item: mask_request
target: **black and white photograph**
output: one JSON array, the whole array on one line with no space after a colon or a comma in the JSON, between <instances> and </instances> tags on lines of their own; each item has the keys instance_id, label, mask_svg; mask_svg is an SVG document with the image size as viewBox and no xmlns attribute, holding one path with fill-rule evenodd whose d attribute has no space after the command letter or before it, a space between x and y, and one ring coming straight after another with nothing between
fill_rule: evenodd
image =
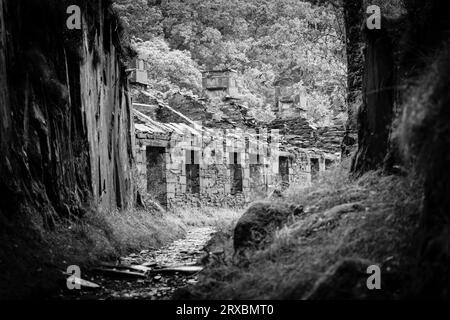
<instances>
[{"instance_id":1,"label":"black and white photograph","mask_svg":"<svg viewBox=\"0 0 450 320\"><path fill-rule=\"evenodd\" d=\"M450 298L450 12L442 0L0 0L0 300L79 302L106 300L108 304L138 301L149 311L158 304L163 318L192 319L255 316L262 319L287 319L288 300L300 308L305 301L362 301L445 300Z\"/></svg>"}]
</instances>

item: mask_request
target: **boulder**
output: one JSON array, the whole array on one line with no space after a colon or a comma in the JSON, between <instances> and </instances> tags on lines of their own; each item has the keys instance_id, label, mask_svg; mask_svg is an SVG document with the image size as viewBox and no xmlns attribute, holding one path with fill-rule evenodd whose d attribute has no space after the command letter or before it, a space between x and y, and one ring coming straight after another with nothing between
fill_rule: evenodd
<instances>
[{"instance_id":1,"label":"boulder","mask_svg":"<svg viewBox=\"0 0 450 320\"><path fill-rule=\"evenodd\" d=\"M260 201L262 202L256 202L251 205L239 220L234 230L234 238L233 242L235 254L241 253L247 249L253 249L255 250L264 248L272 240L275 230L287 222L290 217L301 214L303 211L303 206L298 206L290 205L278 202Z\"/></svg>"}]
</instances>

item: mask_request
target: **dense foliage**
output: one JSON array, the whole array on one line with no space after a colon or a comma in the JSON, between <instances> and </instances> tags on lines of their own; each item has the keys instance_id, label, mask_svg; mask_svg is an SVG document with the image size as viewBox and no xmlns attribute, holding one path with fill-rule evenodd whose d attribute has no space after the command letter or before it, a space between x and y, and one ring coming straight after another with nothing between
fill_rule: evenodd
<instances>
[{"instance_id":1,"label":"dense foliage","mask_svg":"<svg viewBox=\"0 0 450 320\"><path fill-rule=\"evenodd\" d=\"M196 63L191 58L189 52L177 50L171 50L167 43L161 38L156 38L151 41L139 42L135 43L136 48L140 54L140 57L144 57L149 76L150 86L154 89L165 92L175 88L184 88L197 91L201 89L201 74Z\"/></svg>"},{"instance_id":2,"label":"dense foliage","mask_svg":"<svg viewBox=\"0 0 450 320\"><path fill-rule=\"evenodd\" d=\"M192 69L234 68L240 73L238 84L243 100L254 108L266 108L274 103L274 81L282 78L291 80L297 93L305 91L309 101L306 114L311 122L321 126L345 119L345 99L346 73L344 33L341 12L331 5L315 5L295 0L170 0L115 0L115 6L132 36L146 43L138 46L154 53L161 49L163 54L150 54L157 87L166 87L168 83L198 91L199 73ZM167 63L173 63L173 67L169 67ZM175 75L170 74L176 69Z\"/></svg>"}]
</instances>

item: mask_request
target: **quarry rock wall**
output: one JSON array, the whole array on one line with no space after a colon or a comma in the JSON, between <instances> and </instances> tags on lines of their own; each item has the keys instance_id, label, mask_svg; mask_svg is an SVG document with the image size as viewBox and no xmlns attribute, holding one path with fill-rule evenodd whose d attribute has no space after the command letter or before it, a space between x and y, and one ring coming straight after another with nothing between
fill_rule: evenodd
<instances>
[{"instance_id":1,"label":"quarry rock wall","mask_svg":"<svg viewBox=\"0 0 450 320\"><path fill-rule=\"evenodd\" d=\"M84 1L0 0L0 177L0 190L3 199L0 205L0 214L11 216L19 212L38 212L49 226L58 217L82 216L86 209L97 205L107 210L129 207L133 204L133 187L132 178L134 134L130 102L127 92L127 79L121 59L125 54L118 35L120 28L118 22L110 10L110 2L105 0ZM82 20L82 30L69 30L65 24L69 16L66 12L68 7L74 4L81 8Z\"/></svg>"}]
</instances>

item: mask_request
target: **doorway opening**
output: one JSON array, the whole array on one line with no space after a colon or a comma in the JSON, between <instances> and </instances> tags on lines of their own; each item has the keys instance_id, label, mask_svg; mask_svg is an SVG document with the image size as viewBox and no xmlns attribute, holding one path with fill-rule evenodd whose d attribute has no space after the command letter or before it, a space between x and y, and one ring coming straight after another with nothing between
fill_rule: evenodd
<instances>
[{"instance_id":1,"label":"doorway opening","mask_svg":"<svg viewBox=\"0 0 450 320\"><path fill-rule=\"evenodd\" d=\"M199 162L198 151L192 150L186 150L186 193L196 194L200 194L200 167Z\"/></svg>"},{"instance_id":2,"label":"doorway opening","mask_svg":"<svg viewBox=\"0 0 450 320\"><path fill-rule=\"evenodd\" d=\"M317 179L319 175L320 168L319 163L319 159L317 158L311 158L311 180L313 181Z\"/></svg>"},{"instance_id":3,"label":"doorway opening","mask_svg":"<svg viewBox=\"0 0 450 320\"><path fill-rule=\"evenodd\" d=\"M284 156L280 156L279 159L279 172L281 179L281 186L283 190L289 187L289 158Z\"/></svg>"},{"instance_id":4,"label":"doorway opening","mask_svg":"<svg viewBox=\"0 0 450 320\"><path fill-rule=\"evenodd\" d=\"M161 147L157 147L147 146L146 150L147 168L147 192L154 197L155 200L163 207L167 208L167 190L166 169L165 148Z\"/></svg>"},{"instance_id":5,"label":"doorway opening","mask_svg":"<svg viewBox=\"0 0 450 320\"><path fill-rule=\"evenodd\" d=\"M242 174L242 168L239 159L239 154L236 152L231 152L230 155L231 162L230 167L230 173L232 180L231 190L231 194L234 195L238 193L243 191Z\"/></svg>"}]
</instances>

